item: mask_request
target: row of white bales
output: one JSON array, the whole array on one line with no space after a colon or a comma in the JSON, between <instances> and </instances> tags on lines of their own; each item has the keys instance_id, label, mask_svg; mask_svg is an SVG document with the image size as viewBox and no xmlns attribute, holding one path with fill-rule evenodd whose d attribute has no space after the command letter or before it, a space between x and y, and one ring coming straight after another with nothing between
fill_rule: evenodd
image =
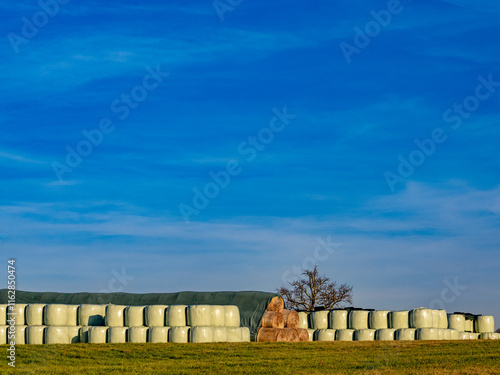
<instances>
[{"instance_id":1,"label":"row of white bales","mask_svg":"<svg viewBox=\"0 0 500 375\"><path fill-rule=\"evenodd\" d=\"M16 304L11 311L7 305L0 305L0 344L9 344L14 340L16 345L23 344L107 343L141 343L150 342L154 343L171 342L177 343L198 342L250 342L250 332L248 327L240 327L240 314L238 306L228 305L163 305L131 306L107 304L88 304L76 305L54 304Z\"/></svg>"},{"instance_id":2,"label":"row of white bales","mask_svg":"<svg viewBox=\"0 0 500 375\"><path fill-rule=\"evenodd\" d=\"M474 320L467 320L463 314L447 314L445 310L430 309L422 307L407 311L400 311L334 310L326 310L309 313L299 312L299 328L309 329L310 340L319 341L357 341L386 340L461 340L484 339L500 339L500 334L493 333L495 328L493 316L476 316Z\"/></svg>"}]
</instances>

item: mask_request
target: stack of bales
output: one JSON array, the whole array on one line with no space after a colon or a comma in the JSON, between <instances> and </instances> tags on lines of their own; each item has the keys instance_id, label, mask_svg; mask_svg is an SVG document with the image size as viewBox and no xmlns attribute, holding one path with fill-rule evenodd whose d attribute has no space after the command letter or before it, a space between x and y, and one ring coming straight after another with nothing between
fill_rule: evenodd
<instances>
[{"instance_id":1,"label":"stack of bales","mask_svg":"<svg viewBox=\"0 0 500 375\"><path fill-rule=\"evenodd\" d=\"M54 304L15 304L11 309L6 305L0 305L0 345L14 341L16 345L25 344L38 344L101 343L192 342L196 343L207 342L250 342L250 332L248 327L240 327L240 315L238 306L228 305L161 305L133 306L106 304L88 304L76 305ZM10 318L15 317L15 321Z\"/></svg>"},{"instance_id":2,"label":"stack of bales","mask_svg":"<svg viewBox=\"0 0 500 375\"><path fill-rule=\"evenodd\" d=\"M299 328L299 315L296 311L284 309L284 302L280 297L276 297L271 300L266 312L263 316L261 322L261 327L258 332L257 337L257 342L296 342L309 341L309 332L305 329Z\"/></svg>"},{"instance_id":3,"label":"stack of bales","mask_svg":"<svg viewBox=\"0 0 500 375\"><path fill-rule=\"evenodd\" d=\"M457 313L448 315L445 310L435 310L420 307L409 311L380 311L352 308L306 312L299 312L299 327L308 330L311 340L318 341L353 341L432 340L487 339L500 339L499 334L494 333L494 320L492 316L480 316L468 317L471 323L467 323L466 317Z\"/></svg>"}]
</instances>

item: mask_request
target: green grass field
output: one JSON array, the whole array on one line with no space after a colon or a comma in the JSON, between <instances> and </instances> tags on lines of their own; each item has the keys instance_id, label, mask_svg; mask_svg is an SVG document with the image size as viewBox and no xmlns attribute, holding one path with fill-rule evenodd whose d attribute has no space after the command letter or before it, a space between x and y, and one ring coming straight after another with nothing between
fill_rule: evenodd
<instances>
[{"instance_id":1,"label":"green grass field","mask_svg":"<svg viewBox=\"0 0 500 375\"><path fill-rule=\"evenodd\" d=\"M236 373L275 374L357 374L500 374L500 341L496 341L374 342L335 342L281 343L159 344L101 344L43 345L37 346L29 345L17 346L16 369L12 369L8 366L6 356L0 366L0 373L7 374L179 374L191 373L230 374ZM0 349L4 354L8 346L2 345Z\"/></svg>"}]
</instances>

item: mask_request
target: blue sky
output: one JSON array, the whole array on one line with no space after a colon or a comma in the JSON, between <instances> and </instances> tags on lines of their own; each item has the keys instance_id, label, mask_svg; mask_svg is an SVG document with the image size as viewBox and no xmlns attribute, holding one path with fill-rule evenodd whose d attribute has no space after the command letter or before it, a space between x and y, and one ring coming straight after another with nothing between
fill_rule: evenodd
<instances>
[{"instance_id":1,"label":"blue sky","mask_svg":"<svg viewBox=\"0 0 500 375\"><path fill-rule=\"evenodd\" d=\"M19 289L38 291L91 291L166 292L184 290L275 290L301 266L316 259L321 272L354 286L354 306L401 310L441 303L447 310L491 314L500 322L500 188L499 123L500 81L499 4L494 1L352 1L345 5L323 0L312 4L297 1L251 2L201 1L150 1L84 1L0 3L2 38L0 46L0 120L3 130L0 142L0 235L3 258L17 258ZM317 255L318 240L335 244Z\"/></svg>"}]
</instances>

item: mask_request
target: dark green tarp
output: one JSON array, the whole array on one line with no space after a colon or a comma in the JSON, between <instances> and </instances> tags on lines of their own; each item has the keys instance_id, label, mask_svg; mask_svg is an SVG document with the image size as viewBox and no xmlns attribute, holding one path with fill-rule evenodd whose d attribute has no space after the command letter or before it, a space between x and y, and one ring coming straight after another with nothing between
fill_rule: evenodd
<instances>
[{"instance_id":1,"label":"dark green tarp","mask_svg":"<svg viewBox=\"0 0 500 375\"><path fill-rule=\"evenodd\" d=\"M249 327L252 340L255 340L256 333L260 327L261 320L272 298L279 295L275 293L253 291L231 292L191 292L135 294L129 293L84 293L31 292L21 291L16 291L16 302L29 304L31 303L56 304L94 304L149 305L161 304L168 305L192 305L197 304L220 305L235 305L239 307L241 320L241 326ZM7 289L0 289L0 304L6 304L8 300L7 293Z\"/></svg>"}]
</instances>

